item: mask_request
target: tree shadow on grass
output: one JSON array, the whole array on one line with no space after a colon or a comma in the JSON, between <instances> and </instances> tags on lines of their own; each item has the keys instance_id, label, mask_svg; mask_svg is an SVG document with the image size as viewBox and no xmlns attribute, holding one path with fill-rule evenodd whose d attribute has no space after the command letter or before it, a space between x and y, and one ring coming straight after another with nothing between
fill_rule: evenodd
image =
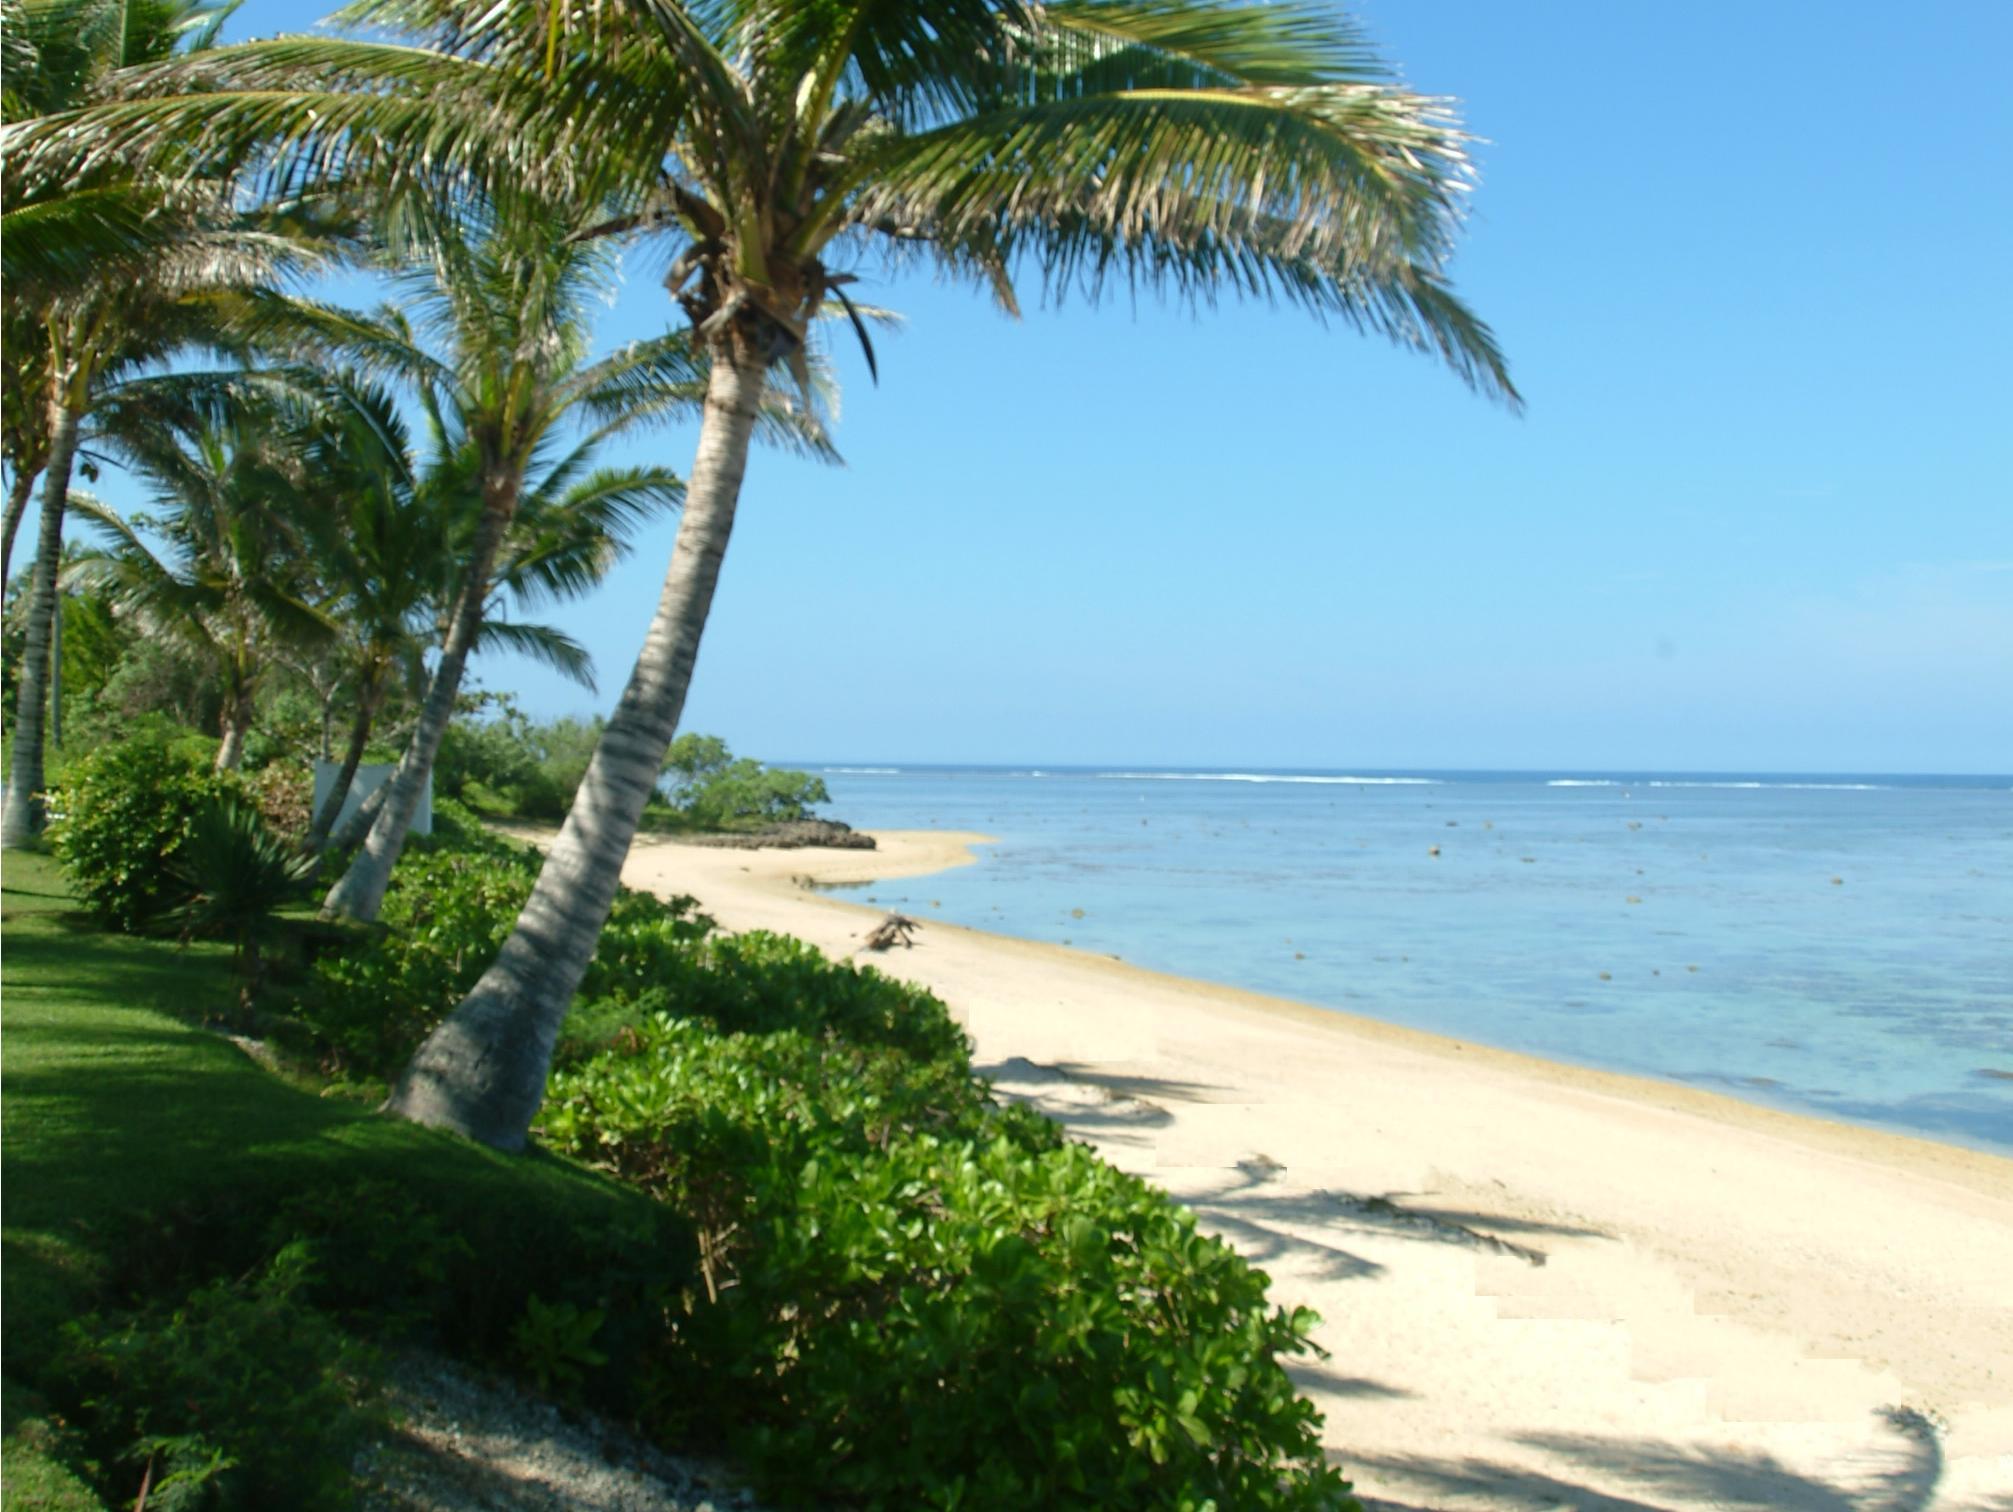
<instances>
[{"instance_id":1,"label":"tree shadow on grass","mask_svg":"<svg viewBox=\"0 0 2013 1512\"><path fill-rule=\"evenodd\" d=\"M196 1017L235 1001L235 985L221 957L228 953L216 945L181 948L166 941L111 935L81 924L73 930L62 920L55 929L45 915L31 927L8 929L5 947L7 986L18 995L8 1014L12 1023L19 1007L32 1013L34 999L107 1003L123 1008L154 1008L178 1018Z\"/></svg>"},{"instance_id":2,"label":"tree shadow on grass","mask_svg":"<svg viewBox=\"0 0 2013 1512\"><path fill-rule=\"evenodd\" d=\"M1587 1435L1529 1434L1516 1440L1553 1458L1555 1466L1545 1469L1494 1463L1478 1456L1451 1459L1348 1453L1332 1455L1349 1472L1388 1478L1405 1496L1426 1495L1437 1499L1419 1504L1375 1496L1362 1497L1367 1512L1452 1512L1463 1505L1550 1507L1582 1512L1682 1512L1705 1506L1732 1512L1931 1512L1946 1468L1935 1425L1911 1408L1889 1408L1878 1415L1884 1432L1856 1470L1822 1474L1792 1468L1764 1450Z\"/></svg>"}]
</instances>

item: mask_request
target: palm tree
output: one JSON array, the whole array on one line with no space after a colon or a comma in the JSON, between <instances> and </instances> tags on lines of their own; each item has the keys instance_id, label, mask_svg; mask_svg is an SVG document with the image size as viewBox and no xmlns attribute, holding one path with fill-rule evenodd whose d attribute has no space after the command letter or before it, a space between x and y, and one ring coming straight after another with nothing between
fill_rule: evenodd
<instances>
[{"instance_id":1,"label":"palm tree","mask_svg":"<svg viewBox=\"0 0 2013 1512\"><path fill-rule=\"evenodd\" d=\"M4 456L9 476L0 531L0 584L11 579L11 556L16 535L36 482L46 466L49 437L46 421L47 407L44 366L48 348L47 332L36 312L8 301L0 320L4 322L4 335L0 335L0 456Z\"/></svg>"},{"instance_id":2,"label":"palm tree","mask_svg":"<svg viewBox=\"0 0 2013 1512\"><path fill-rule=\"evenodd\" d=\"M115 541L112 550L87 559L71 570L74 578L108 594L149 633L169 640L206 667L222 701L219 771L240 766L260 684L282 645L325 644L336 637L335 622L315 604L304 537L295 518L306 473L300 437L287 431L285 417L262 405L247 405L223 421L199 415L182 424L136 425L123 430L118 443L134 472L148 483L166 514L149 522L166 547L157 552L141 528L111 511L94 505L83 512Z\"/></svg>"},{"instance_id":3,"label":"palm tree","mask_svg":"<svg viewBox=\"0 0 2013 1512\"><path fill-rule=\"evenodd\" d=\"M38 472L43 494L20 674L16 724L0 831L0 845L26 845L40 832L46 719L64 517L83 427L94 406L120 379L191 345L226 343L231 313L221 297L273 279L284 269L330 250L307 226L319 212L296 204L242 213L232 201L232 184L200 171L201 162L177 151L178 172L135 171L110 165L55 179L34 174L9 155L4 174L5 207L0 229L6 336L24 345L9 353L4 439L12 474L6 524L6 558ZM105 96L116 73L210 46L236 2L212 6L200 0L7 0L0 100L10 146L23 130L71 115L85 102Z\"/></svg>"},{"instance_id":4,"label":"palm tree","mask_svg":"<svg viewBox=\"0 0 2013 1512\"><path fill-rule=\"evenodd\" d=\"M837 260L876 240L982 277L1011 309L1011 271L1032 263L1051 283L1099 292L1109 272L1199 298L1219 288L1284 296L1439 354L1475 385L1515 400L1494 340L1453 297L1442 277L1465 163L1460 136L1435 106L1384 82L1349 35L1301 10L1166 4L1015 7L756 4L669 43L633 34L617 58L639 97L652 76L684 94L652 180L639 163L631 208L607 227L678 239L668 283L713 362L704 419L679 536L649 636L538 883L495 964L407 1067L390 1102L396 1112L510 1149L521 1146L541 1098L552 1045L611 906L628 849L679 718L737 506L761 374L805 349L813 313L845 281Z\"/></svg>"},{"instance_id":5,"label":"palm tree","mask_svg":"<svg viewBox=\"0 0 2013 1512\"><path fill-rule=\"evenodd\" d=\"M317 514L314 557L345 635L346 675L353 684L354 713L338 775L310 827L310 847L323 847L344 804L386 696L402 673L408 676L428 650L445 641L481 505L470 448L437 457L431 468L416 473L403 454L403 432L381 393L356 394L371 416L367 425L334 427L314 471L338 483L337 507ZM592 689L592 665L583 647L555 627L509 618L504 609L574 598L597 584L628 549L633 532L683 497L677 476L652 468L585 470L586 452L576 447L527 488L493 571L495 589L484 609L474 651L508 649L532 657ZM381 459L374 456L373 437L393 438L393 448Z\"/></svg>"},{"instance_id":6,"label":"palm tree","mask_svg":"<svg viewBox=\"0 0 2013 1512\"><path fill-rule=\"evenodd\" d=\"M590 357L593 310L617 269L606 243L569 234L576 224L554 206L513 193L433 211L419 206L398 230L421 256L419 266L399 276L406 307L439 337L438 351L429 351L403 313L372 318L329 311L305 320L297 305L276 311L261 336L336 351L412 382L444 458L460 471L472 502L439 651L419 717L358 855L324 900L324 912L366 921L375 917L450 720L468 657L480 645L514 525L527 501L559 510L594 505L607 517L666 502L678 486L670 475L651 470L622 479L581 477L594 452L617 434L691 411L704 389L705 367L683 331L628 345L596 360ZM584 557L554 554L548 570L577 572ZM539 581L536 561L513 565L527 585ZM770 419L782 430L796 417L770 404ZM537 647L505 625L487 634ZM814 447L820 444L813 418L803 418ZM586 431L554 461L576 427Z\"/></svg>"},{"instance_id":7,"label":"palm tree","mask_svg":"<svg viewBox=\"0 0 2013 1512\"><path fill-rule=\"evenodd\" d=\"M766 370L804 356L813 317L864 257L923 262L985 286L1011 312L1017 276L1034 275L1050 293L1146 287L1198 304L1226 293L1287 300L1440 357L1475 388L1518 402L1492 333L1454 296L1446 277L1472 169L1450 104L1404 89L1348 24L1301 4L1232 4L1214 0L876 0L745 0L726 6L632 0L575 9L519 1L482 7L453 0L365 0L345 13L353 23L405 30L417 44L295 39L224 51L213 73L157 69L151 86L176 95L78 119L71 139L33 148L50 171L92 164L183 135L219 152L297 148L270 179L290 187L334 162L402 186L439 171L622 202L597 231L667 244L670 289L711 364L700 435L678 539L643 650L533 895L494 966L414 1059L391 1099L397 1112L505 1147L519 1147L542 1095L550 1048L610 906L628 847L678 720L735 514Z\"/></svg>"}]
</instances>

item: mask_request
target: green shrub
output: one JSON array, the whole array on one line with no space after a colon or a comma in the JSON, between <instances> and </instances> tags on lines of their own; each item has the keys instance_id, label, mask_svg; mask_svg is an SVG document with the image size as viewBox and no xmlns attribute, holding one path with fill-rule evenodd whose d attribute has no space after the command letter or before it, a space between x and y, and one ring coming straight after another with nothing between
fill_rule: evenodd
<instances>
[{"instance_id":1,"label":"green shrub","mask_svg":"<svg viewBox=\"0 0 2013 1512\"><path fill-rule=\"evenodd\" d=\"M435 760L436 793L533 819L558 820L566 815L604 728L604 721L562 718L546 722L533 721L519 711L509 697L480 696L482 704L495 707L489 718L475 718L473 710L450 723Z\"/></svg>"},{"instance_id":2,"label":"green shrub","mask_svg":"<svg viewBox=\"0 0 2013 1512\"><path fill-rule=\"evenodd\" d=\"M382 927L361 948L320 958L304 991L298 1014L318 1040L328 1070L389 1077L466 993L500 950L536 880L537 855L520 845L513 854L471 853L457 849L409 848L397 865L378 920Z\"/></svg>"},{"instance_id":3,"label":"green shrub","mask_svg":"<svg viewBox=\"0 0 2013 1512\"><path fill-rule=\"evenodd\" d=\"M65 1404L86 1424L102 1487L118 1505L130 1505L145 1483L148 1505L173 1512L183 1509L338 1508L350 1505L349 1463L373 1422L361 1406L368 1394L370 1359L326 1319L298 1301L307 1259L304 1246L286 1248L251 1282L218 1281L199 1288L173 1311L155 1307L115 1316L93 1315L70 1324L53 1374L71 1400Z\"/></svg>"},{"instance_id":4,"label":"green shrub","mask_svg":"<svg viewBox=\"0 0 2013 1512\"><path fill-rule=\"evenodd\" d=\"M686 734L673 741L665 758L665 772L672 780L671 805L693 823L711 827L807 818L812 806L831 801L822 779L800 771L767 768L750 758L735 759L724 741L714 736Z\"/></svg>"},{"instance_id":5,"label":"green shrub","mask_svg":"<svg viewBox=\"0 0 2013 1512\"><path fill-rule=\"evenodd\" d=\"M1278 1359L1307 1350L1312 1317L1267 1307L1264 1279L1166 1197L1060 1137L1046 1119L994 1105L960 1053L918 1062L899 1050L812 1028L733 1036L664 1013L633 1029L624 1046L552 1079L541 1137L686 1211L700 1227L701 1284L640 1402L660 1432L726 1435L786 1498L841 1496L874 1505L1307 1508L1347 1506L1344 1483L1322 1460L1314 1410L1299 1398ZM707 1389L678 1389L696 1371Z\"/></svg>"},{"instance_id":6,"label":"green shrub","mask_svg":"<svg viewBox=\"0 0 2013 1512\"><path fill-rule=\"evenodd\" d=\"M256 1243L256 1253L305 1242L315 1259L308 1298L317 1306L378 1337L419 1339L462 1357L560 1385L572 1394L626 1416L642 1361L660 1351L665 1317L694 1279L696 1248L690 1221L669 1208L635 1203L510 1200L510 1188L498 1187L503 1201L451 1200L413 1185L366 1178L323 1191L302 1192L282 1201L263 1226L254 1212L207 1220L212 1235L235 1227L237 1243Z\"/></svg>"},{"instance_id":7,"label":"green shrub","mask_svg":"<svg viewBox=\"0 0 2013 1512\"><path fill-rule=\"evenodd\" d=\"M328 1070L379 1077L390 1077L474 984L500 950L536 880L540 859L536 850L487 832L461 805L449 803L437 810L433 841L409 846L396 868L374 932L359 948L319 958L299 1003L298 1016L313 1036ZM597 996L636 1000L657 984L675 985L713 924L686 897L668 902L626 890L618 896L588 975Z\"/></svg>"},{"instance_id":8,"label":"green shrub","mask_svg":"<svg viewBox=\"0 0 2013 1512\"><path fill-rule=\"evenodd\" d=\"M579 991L582 1000L638 1000L652 992L663 994L671 1011L684 1018L701 1020L727 1033L765 1033L793 1028L902 1050L918 1063L968 1055L969 1043L941 1001L925 990L866 968L835 962L802 941L758 930L735 936L695 935L682 914L654 922L641 904L627 914L620 902ZM657 910L689 908L691 900L681 899L670 905L642 899Z\"/></svg>"},{"instance_id":9,"label":"green shrub","mask_svg":"<svg viewBox=\"0 0 2013 1512\"><path fill-rule=\"evenodd\" d=\"M51 806L61 819L51 827L51 843L75 893L97 917L119 930L133 932L154 923L176 901L181 888L171 865L201 814L211 803L240 791L235 776L209 771L199 745L150 729L132 739L102 747L72 764Z\"/></svg>"}]
</instances>

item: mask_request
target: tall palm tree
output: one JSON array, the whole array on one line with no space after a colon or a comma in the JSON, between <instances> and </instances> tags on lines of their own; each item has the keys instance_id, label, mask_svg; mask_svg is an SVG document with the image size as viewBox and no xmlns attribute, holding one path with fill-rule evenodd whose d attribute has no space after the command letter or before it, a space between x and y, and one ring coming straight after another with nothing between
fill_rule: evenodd
<instances>
[{"instance_id":1,"label":"tall palm tree","mask_svg":"<svg viewBox=\"0 0 2013 1512\"><path fill-rule=\"evenodd\" d=\"M245 406L223 421L198 416L191 424L134 426L119 436L121 451L165 512L148 522L164 547L159 551L135 523L99 506L84 511L114 542L113 549L77 564L75 579L108 594L148 632L172 641L206 668L223 701L217 769L234 769L241 764L262 679L275 663L277 646L332 642L337 631L333 620L315 604L305 536L295 518L306 473L298 435L289 434L283 417L265 406Z\"/></svg>"},{"instance_id":2,"label":"tall palm tree","mask_svg":"<svg viewBox=\"0 0 2013 1512\"><path fill-rule=\"evenodd\" d=\"M623 202L598 231L656 240L671 252L667 285L711 363L702 424L679 535L643 650L530 902L494 966L414 1059L391 1099L396 1111L506 1147L520 1146L542 1093L550 1048L614 896L621 866L679 716L735 515L766 369L803 359L813 316L865 258L922 263L981 284L1012 311L1017 277L1033 277L1052 293L1145 287L1199 304L1224 292L1289 301L1438 356L1475 388L1518 402L1492 333L1454 295L1446 276L1472 168L1450 104L1403 88L1347 23L1307 5L1190 0L823 0L741 0L719 5L630 0L574 9L519 1L365 0L345 13L355 23L407 32L412 42L292 39L225 52L215 73L157 70L149 86L177 97L124 105L79 121L69 141L35 148L49 166L85 166L185 134L220 152L297 148L269 178L288 188L335 164L401 184L449 168L479 182L526 180L575 197Z\"/></svg>"},{"instance_id":3,"label":"tall palm tree","mask_svg":"<svg viewBox=\"0 0 2013 1512\"><path fill-rule=\"evenodd\" d=\"M375 919L453 711L468 657L480 643L502 556L522 506L546 486L528 481L565 448L553 469L571 485L598 447L620 433L691 411L704 391L705 365L683 331L628 345L596 360L590 356L593 310L610 288L617 264L605 242L570 234L578 223L550 203L505 191L482 202L412 209L399 231L423 260L400 279L407 306L438 340L430 351L402 314L374 320L331 312L312 325L287 314L274 325L412 381L443 453L463 469L476 503L439 651L419 718L357 857L324 899L324 912L362 920ZM655 473L605 494L604 505L663 495Z\"/></svg>"},{"instance_id":4,"label":"tall palm tree","mask_svg":"<svg viewBox=\"0 0 2013 1512\"><path fill-rule=\"evenodd\" d=\"M1515 399L1494 340L1451 294L1442 276L1466 165L1461 138L1436 104L1389 86L1348 33L1304 10L1158 3L1018 7L860 4L807 7L752 3L688 18L683 36L632 34L616 59L639 99L651 83L682 92L676 132L635 175L632 206L607 228L677 239L668 284L713 362L704 419L679 536L647 641L532 896L494 965L406 1068L390 1103L397 1112L507 1148L521 1146L542 1095L552 1045L612 903L624 859L679 718L739 500L755 394L766 366L804 351L814 311L846 278L839 270L873 241L983 278L1010 309L1014 270L1035 266L1052 286L1100 291L1108 274L1202 298L1219 288L1283 296L1437 353L1477 386Z\"/></svg>"},{"instance_id":5,"label":"tall palm tree","mask_svg":"<svg viewBox=\"0 0 2013 1512\"><path fill-rule=\"evenodd\" d=\"M41 828L45 732L64 520L82 431L95 403L124 376L192 345L225 343L231 319L223 297L278 277L283 270L331 250L298 204L244 212L233 202L233 185L179 149L149 171L109 165L54 179L25 168L10 151L0 178L0 273L4 273L4 326L8 340L33 344L9 354L4 439L12 472L4 554L8 557L37 472L43 489L4 811L0 813L0 845L30 843ZM24 129L70 116L87 102L106 96L117 73L209 47L237 0L218 6L191 0L7 0L0 106L10 147Z\"/></svg>"}]
</instances>

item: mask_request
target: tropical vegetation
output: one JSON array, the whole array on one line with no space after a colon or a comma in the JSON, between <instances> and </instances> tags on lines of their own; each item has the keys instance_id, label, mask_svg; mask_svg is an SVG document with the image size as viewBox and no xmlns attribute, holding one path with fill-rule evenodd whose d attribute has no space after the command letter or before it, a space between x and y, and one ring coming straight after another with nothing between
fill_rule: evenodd
<instances>
[{"instance_id":1,"label":"tropical vegetation","mask_svg":"<svg viewBox=\"0 0 2013 1512\"><path fill-rule=\"evenodd\" d=\"M370 1431L368 1350L417 1331L668 1441L729 1444L786 1500L977 1506L1338 1506L1344 1495L1279 1361L1305 1348L1307 1321L1270 1309L1262 1280L1164 1198L992 1099L942 1003L790 943L621 890L624 856L652 807L697 825L797 816L826 800L817 778L734 758L724 742L678 729L758 438L831 460L826 342L849 332L879 377L860 280L919 267L980 289L1011 314L1027 292L1281 301L1434 356L1481 394L1519 402L1490 330L1449 284L1470 140L1446 101L1414 92L1339 17L1298 0L355 0L329 34L217 45L230 8L197 0L3 0L6 551L41 487L31 567L8 589L4 844L33 844L51 814L64 901L89 915L105 978L203 983L188 1011L261 1037L329 1099L259 1084L167 1019L65 975L44 861L15 852L9 871L9 1012L24 968L45 1036L21 1052L68 1089L67 1014L106 1030L126 1011L195 1082L232 1083L245 1142L221 1167L244 1177L220 1199L168 1121L75 1091L9 1100L10 1159L21 1137L65 1175L24 1222L40 1254L29 1328L10 1329L8 1369L84 1428L68 1461L109 1497L256 1504L341 1499L341 1465ZM524 617L597 584L641 528L680 513L641 653L606 718L535 725L468 682L470 659L507 649L592 685L563 630ZM629 251L655 258L670 300L664 329L609 350L595 322ZM89 1155L61 1098L81 1099L155 1179L106 1208L80 1172ZM676 421L697 422L685 475L612 464L609 445ZM504 1150L536 1137L575 1163L515 1165L389 1122L350 1119L345 1098ZM305 297L302 275L339 264L379 280L390 302L373 311ZM562 823L544 856L493 838L459 802ZM288 1390L314 1409L303 1460L270 1453ZM74 493L111 465L143 482L147 512ZM395 764L346 829L338 816L367 758ZM336 766L335 790L312 804L310 752ZM408 844L430 784L439 833Z\"/></svg>"}]
</instances>

